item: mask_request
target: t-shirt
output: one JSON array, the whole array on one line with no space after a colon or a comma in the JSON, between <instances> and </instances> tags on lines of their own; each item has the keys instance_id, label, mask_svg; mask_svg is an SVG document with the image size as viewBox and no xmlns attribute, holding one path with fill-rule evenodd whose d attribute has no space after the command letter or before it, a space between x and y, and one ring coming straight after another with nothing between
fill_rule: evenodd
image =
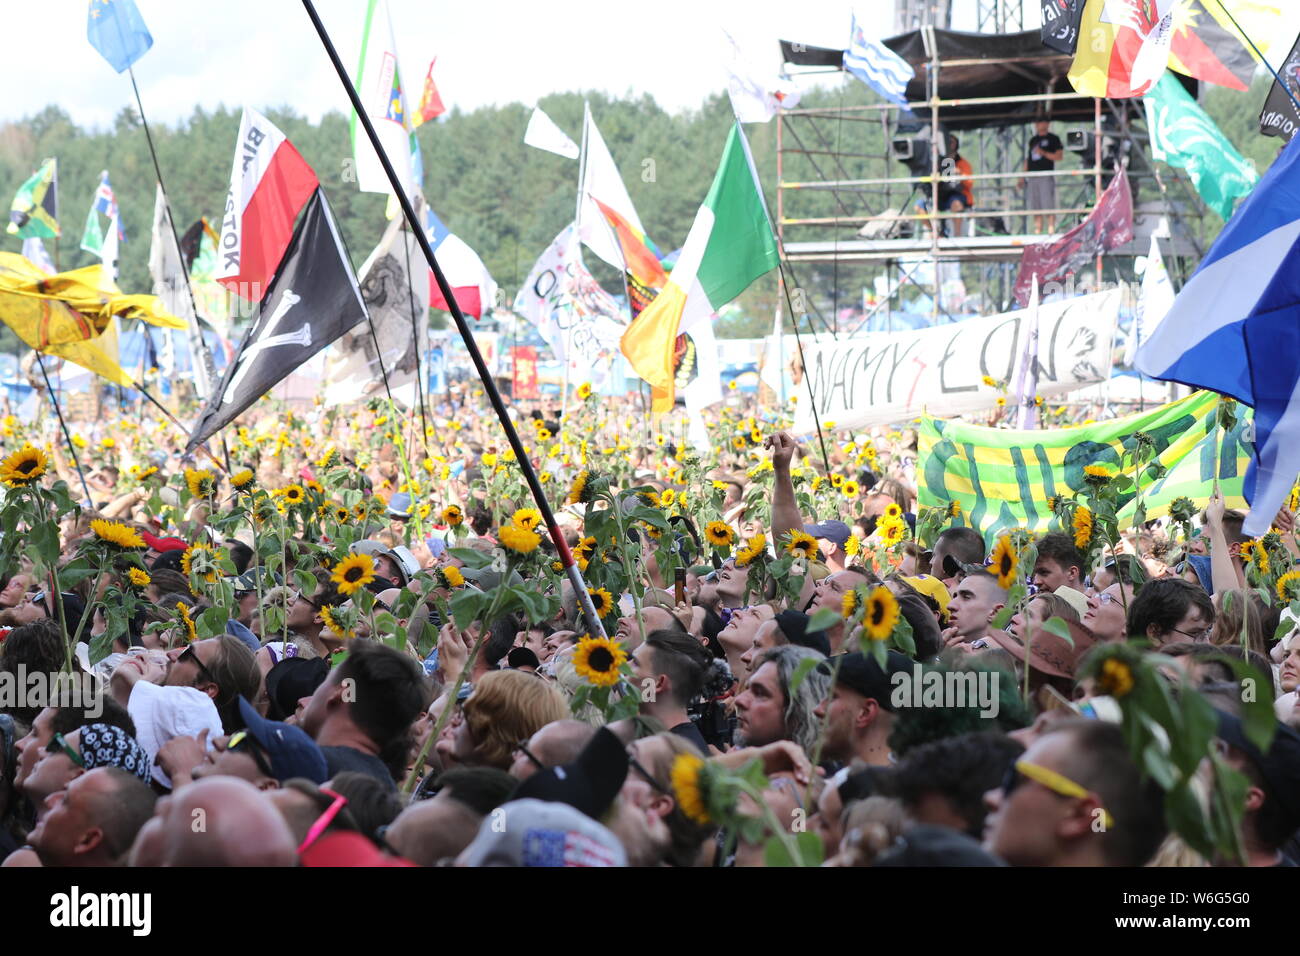
<instances>
[{"instance_id":1,"label":"t-shirt","mask_svg":"<svg viewBox=\"0 0 1300 956\"><path fill-rule=\"evenodd\" d=\"M1054 134L1050 132L1044 135L1032 137L1029 142L1027 167L1029 171L1049 171L1055 168L1055 162L1044 157L1043 153L1055 153L1063 149L1063 145L1060 139Z\"/></svg>"},{"instance_id":2,"label":"t-shirt","mask_svg":"<svg viewBox=\"0 0 1300 956\"><path fill-rule=\"evenodd\" d=\"M369 775L385 784L387 789L396 791L396 784L386 765L375 756L347 746L325 746L320 748L325 758L330 778L341 772L352 771Z\"/></svg>"},{"instance_id":3,"label":"t-shirt","mask_svg":"<svg viewBox=\"0 0 1300 956\"><path fill-rule=\"evenodd\" d=\"M688 720L673 727L670 732L681 737L695 745L701 753L707 755L709 751L705 739L693 721Z\"/></svg>"}]
</instances>

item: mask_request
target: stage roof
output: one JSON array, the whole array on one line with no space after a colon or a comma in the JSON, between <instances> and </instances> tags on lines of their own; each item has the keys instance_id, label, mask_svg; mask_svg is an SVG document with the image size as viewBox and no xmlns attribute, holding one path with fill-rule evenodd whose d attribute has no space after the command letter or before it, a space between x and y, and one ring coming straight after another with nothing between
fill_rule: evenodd
<instances>
[{"instance_id":1,"label":"stage roof","mask_svg":"<svg viewBox=\"0 0 1300 956\"><path fill-rule=\"evenodd\" d=\"M884 40L884 44L916 68L916 75L906 90L909 102L927 100L926 78L933 51L927 46L932 37L939 54L939 97L945 100L1074 92L1066 77L1072 58L1042 45L1040 30L1009 34L982 34L926 28ZM953 130L1028 123L1041 106L1035 102L979 104L940 108L941 124ZM803 68L841 69L844 51L781 40L783 62ZM1049 101L1053 120L1077 122L1092 120L1095 106L1090 98ZM1196 97L1198 81L1174 73ZM1141 111L1140 99L1126 101L1137 117ZM917 113L923 122L929 114ZM944 66L945 61L958 61Z\"/></svg>"}]
</instances>

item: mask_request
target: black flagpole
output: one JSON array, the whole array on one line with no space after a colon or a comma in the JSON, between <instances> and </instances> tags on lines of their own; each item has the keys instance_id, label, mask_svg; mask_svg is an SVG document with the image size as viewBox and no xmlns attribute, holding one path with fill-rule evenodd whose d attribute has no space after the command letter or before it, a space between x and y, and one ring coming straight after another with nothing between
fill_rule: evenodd
<instances>
[{"instance_id":1,"label":"black flagpole","mask_svg":"<svg viewBox=\"0 0 1300 956\"><path fill-rule=\"evenodd\" d=\"M369 116L311 0L303 0L304 6L375 152L380 161L404 215L419 243L495 412L500 422L561 561L588 623L588 631L597 638L607 636L596 611L585 581L557 524L553 512L498 390L453 293L420 226L403 184L399 179L380 141Z\"/></svg>"},{"instance_id":2,"label":"black flagpole","mask_svg":"<svg viewBox=\"0 0 1300 956\"><path fill-rule=\"evenodd\" d=\"M40 370L61 428L75 467L77 471L86 499L88 509L94 509L94 502L89 491L84 474L79 463L71 436L61 411L57 396L51 384L43 362L41 350L34 350Z\"/></svg>"}]
</instances>

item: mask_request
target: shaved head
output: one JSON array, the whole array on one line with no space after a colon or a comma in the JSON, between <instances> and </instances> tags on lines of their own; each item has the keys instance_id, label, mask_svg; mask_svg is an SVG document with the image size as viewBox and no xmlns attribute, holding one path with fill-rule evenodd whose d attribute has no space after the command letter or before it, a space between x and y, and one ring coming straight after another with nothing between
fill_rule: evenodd
<instances>
[{"instance_id":1,"label":"shaved head","mask_svg":"<svg viewBox=\"0 0 1300 956\"><path fill-rule=\"evenodd\" d=\"M247 781L229 776L218 776L195 781L167 800L161 810L160 861L163 866L293 866L297 864L296 846L289 826L265 794Z\"/></svg>"}]
</instances>

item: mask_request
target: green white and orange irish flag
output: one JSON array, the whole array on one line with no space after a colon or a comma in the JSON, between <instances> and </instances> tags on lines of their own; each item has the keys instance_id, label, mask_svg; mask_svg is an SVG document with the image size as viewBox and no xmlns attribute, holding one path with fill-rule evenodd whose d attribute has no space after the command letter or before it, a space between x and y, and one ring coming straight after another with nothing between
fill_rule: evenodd
<instances>
[{"instance_id":1,"label":"green white and orange irish flag","mask_svg":"<svg viewBox=\"0 0 1300 956\"><path fill-rule=\"evenodd\" d=\"M712 321L717 310L741 294L753 281L777 266L779 259L776 239L768 216L748 145L738 122L733 127L709 193L699 210L677 261L662 290L628 327L621 340L621 349L638 375L653 387L655 413L671 409L675 393L674 380L678 338L699 323Z\"/></svg>"}]
</instances>

